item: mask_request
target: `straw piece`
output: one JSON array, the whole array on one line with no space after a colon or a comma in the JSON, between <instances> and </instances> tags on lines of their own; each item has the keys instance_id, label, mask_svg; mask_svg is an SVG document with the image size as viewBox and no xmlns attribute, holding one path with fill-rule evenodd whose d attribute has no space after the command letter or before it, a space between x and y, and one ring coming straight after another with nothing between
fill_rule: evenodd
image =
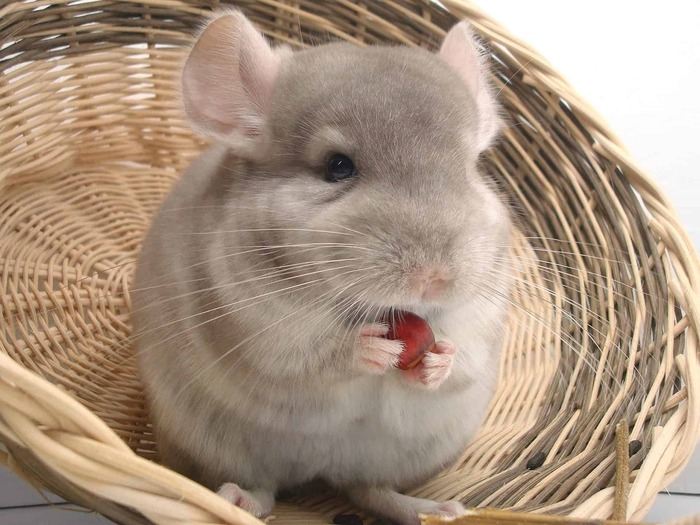
<instances>
[{"instance_id":1,"label":"straw piece","mask_svg":"<svg viewBox=\"0 0 700 525\"><path fill-rule=\"evenodd\" d=\"M628 495L629 485L629 456L630 448L629 443L628 426L626 421L622 420L616 427L615 480L615 491L612 520L617 521L625 521L627 516Z\"/></svg>"},{"instance_id":2,"label":"straw piece","mask_svg":"<svg viewBox=\"0 0 700 525\"><path fill-rule=\"evenodd\" d=\"M421 525L443 525L447 524L458 525L574 525L633 525L632 522L613 520L594 520L539 514L531 514L511 512L493 509L470 509L465 515L455 518L449 518L433 516L421 516Z\"/></svg>"}]
</instances>

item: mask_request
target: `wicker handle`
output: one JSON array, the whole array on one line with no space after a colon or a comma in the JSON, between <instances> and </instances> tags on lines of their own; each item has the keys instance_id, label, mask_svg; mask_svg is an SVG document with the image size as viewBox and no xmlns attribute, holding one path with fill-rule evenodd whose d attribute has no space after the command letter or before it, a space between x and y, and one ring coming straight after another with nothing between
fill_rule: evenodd
<instances>
[{"instance_id":1,"label":"wicker handle","mask_svg":"<svg viewBox=\"0 0 700 525\"><path fill-rule=\"evenodd\" d=\"M155 523L162 525L193 522L244 525L262 525L261 521L227 502L212 492L184 477L136 455L127 446L106 424L72 397L21 366L4 353L0 353L0 433L13 454L22 455L22 449L30 449L39 460L52 471L59 473L57 492L71 491L71 484L107 500L135 509ZM11 464L11 455L3 452L2 459L4 464Z\"/></svg>"},{"instance_id":2,"label":"wicker handle","mask_svg":"<svg viewBox=\"0 0 700 525\"><path fill-rule=\"evenodd\" d=\"M472 509L465 515L459 518L427 517L422 517L422 525L444 525L448 524L455 525L632 525L633 522L606 520L591 520L567 517L504 511L495 509Z\"/></svg>"}]
</instances>

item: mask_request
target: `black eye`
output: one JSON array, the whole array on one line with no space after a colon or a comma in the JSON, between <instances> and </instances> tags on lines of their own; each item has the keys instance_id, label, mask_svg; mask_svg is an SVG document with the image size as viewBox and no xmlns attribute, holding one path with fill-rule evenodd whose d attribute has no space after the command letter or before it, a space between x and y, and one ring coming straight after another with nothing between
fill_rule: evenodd
<instances>
[{"instance_id":1,"label":"black eye","mask_svg":"<svg viewBox=\"0 0 700 525\"><path fill-rule=\"evenodd\" d=\"M327 182L335 182L352 177L356 175L356 170L354 164L351 159L344 155L340 154L335 154L330 157L326 164L326 168L325 177Z\"/></svg>"}]
</instances>

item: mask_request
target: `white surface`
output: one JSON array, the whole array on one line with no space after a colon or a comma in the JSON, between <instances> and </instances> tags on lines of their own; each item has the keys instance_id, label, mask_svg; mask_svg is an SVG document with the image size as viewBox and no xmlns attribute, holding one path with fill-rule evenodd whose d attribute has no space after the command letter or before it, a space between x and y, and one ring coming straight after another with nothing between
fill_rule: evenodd
<instances>
[{"instance_id":1,"label":"white surface","mask_svg":"<svg viewBox=\"0 0 700 525\"><path fill-rule=\"evenodd\" d=\"M700 77L700 2L689 0L660 3L648 0L590 0L584 1L538 0L476 0L482 9L514 34L539 51L609 123L616 134L621 137L640 167L658 181L676 207L696 246L700 246L700 187L698 180L700 129L700 98L696 92Z\"/></svg>"},{"instance_id":2,"label":"white surface","mask_svg":"<svg viewBox=\"0 0 700 525\"><path fill-rule=\"evenodd\" d=\"M109 525L114 523L94 513L76 509L66 505L62 505L54 507L48 506L22 508L0 509L0 525L6 525Z\"/></svg>"},{"instance_id":3,"label":"white surface","mask_svg":"<svg viewBox=\"0 0 700 525\"><path fill-rule=\"evenodd\" d=\"M0 467L0 508L36 505L43 505L52 502L63 501L55 495L47 494L43 495L36 489L16 476L13 472L6 468ZM3 520L0 516L0 524Z\"/></svg>"},{"instance_id":4,"label":"white surface","mask_svg":"<svg viewBox=\"0 0 700 525\"><path fill-rule=\"evenodd\" d=\"M700 76L700 2L678 0L661 4L647 0L588 0L584 2L555 0L476 0L480 7L512 33L540 52L599 113L626 145L639 166L658 182L677 210L697 249L700 245L700 97L697 92ZM700 494L700 448L682 475L667 488L671 491Z\"/></svg>"},{"instance_id":5,"label":"white surface","mask_svg":"<svg viewBox=\"0 0 700 525\"><path fill-rule=\"evenodd\" d=\"M690 516L700 514L700 496L679 495L673 494L659 494L652 508L645 518L645 521L651 523L666 523L680 517Z\"/></svg>"}]
</instances>

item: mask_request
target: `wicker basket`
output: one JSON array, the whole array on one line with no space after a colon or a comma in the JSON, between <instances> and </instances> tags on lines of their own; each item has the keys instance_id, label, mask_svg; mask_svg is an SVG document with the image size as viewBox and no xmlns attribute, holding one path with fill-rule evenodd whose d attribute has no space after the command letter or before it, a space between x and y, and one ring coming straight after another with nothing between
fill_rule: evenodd
<instances>
[{"instance_id":1,"label":"wicker basket","mask_svg":"<svg viewBox=\"0 0 700 525\"><path fill-rule=\"evenodd\" d=\"M236 2L270 38L297 46L342 39L361 44L392 42L434 48L457 19L468 18L492 49L494 79L510 121L500 144L484 161L520 216L514 260L519 276L497 394L477 438L457 463L414 493L436 499L459 498L469 506L488 506L598 518L611 516L615 491L615 428L619 421L628 421L630 445L627 519L643 518L657 491L681 471L694 448L700 429L700 366L698 362L700 264L666 197L634 164L614 134L541 57L467 2L415 0L378 1L243 0ZM204 145L184 125L176 97L178 69L184 45L216 0L44 1L0 3L0 350L0 434L7 450L0 458L30 481L122 523L260 524L257 520L194 483L159 466L129 343L129 285L135 255L151 215L176 177ZM273 523L321 524L348 506L341 497L320 493L279 504Z\"/></svg>"}]
</instances>

